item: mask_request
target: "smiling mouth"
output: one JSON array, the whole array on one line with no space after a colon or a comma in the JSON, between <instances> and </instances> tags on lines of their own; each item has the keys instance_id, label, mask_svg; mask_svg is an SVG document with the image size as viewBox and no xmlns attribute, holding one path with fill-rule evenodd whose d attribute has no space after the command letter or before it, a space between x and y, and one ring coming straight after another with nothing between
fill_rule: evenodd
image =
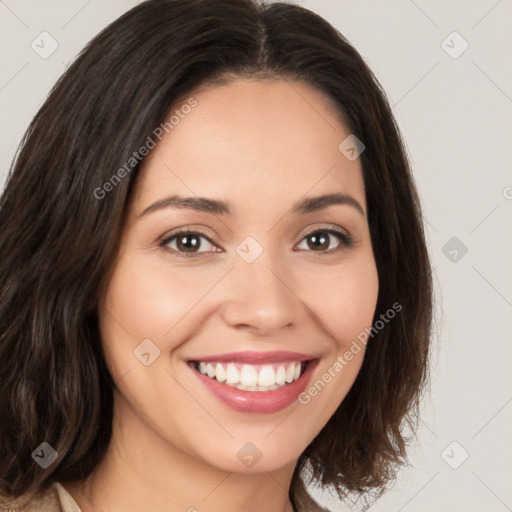
<instances>
[{"instance_id":1,"label":"smiling mouth","mask_svg":"<svg viewBox=\"0 0 512 512\"><path fill-rule=\"evenodd\" d=\"M189 363L196 371L209 378L225 385L244 391L256 391L263 392L276 390L287 386L298 380L305 370L310 361L293 361L268 364L259 364L254 365L235 362L216 362L190 361Z\"/></svg>"}]
</instances>

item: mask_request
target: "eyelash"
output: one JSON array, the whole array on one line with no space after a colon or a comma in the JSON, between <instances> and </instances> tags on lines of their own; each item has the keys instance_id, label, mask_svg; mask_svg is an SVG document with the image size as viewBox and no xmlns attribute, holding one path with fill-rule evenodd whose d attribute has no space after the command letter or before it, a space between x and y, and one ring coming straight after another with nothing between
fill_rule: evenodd
<instances>
[{"instance_id":1,"label":"eyelash","mask_svg":"<svg viewBox=\"0 0 512 512\"><path fill-rule=\"evenodd\" d=\"M322 233L331 234L337 236L341 241L341 246L337 248L324 251L318 251L318 255L329 255L350 248L353 244L353 239L348 233L343 230L332 227L327 228L318 228L306 234L302 237L301 242L308 237L315 234ZM181 257L190 258L198 257L206 253L205 252L193 253L186 253L175 250L166 247L170 242L182 235L198 235L207 239L210 244L215 245L205 233L199 230L190 230L186 228L183 228L160 240L158 246ZM313 253L317 251L309 251Z\"/></svg>"}]
</instances>

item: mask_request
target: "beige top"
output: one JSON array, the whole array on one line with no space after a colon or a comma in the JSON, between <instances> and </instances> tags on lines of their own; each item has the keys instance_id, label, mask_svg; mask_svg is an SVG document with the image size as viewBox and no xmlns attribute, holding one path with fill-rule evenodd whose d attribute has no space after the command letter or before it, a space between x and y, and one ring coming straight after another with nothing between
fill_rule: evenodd
<instances>
[{"instance_id":1,"label":"beige top","mask_svg":"<svg viewBox=\"0 0 512 512\"><path fill-rule=\"evenodd\" d=\"M21 497L6 503L5 498L0 498L0 512L82 512L78 505L72 497L60 483L54 483L46 490L34 497L28 502L23 497ZM297 512L330 512L328 509L320 507L309 495L302 484L297 491Z\"/></svg>"},{"instance_id":2,"label":"beige top","mask_svg":"<svg viewBox=\"0 0 512 512\"><path fill-rule=\"evenodd\" d=\"M52 484L49 488L35 496L27 502L26 498L23 496L11 501L5 501L5 497L0 499L0 512L81 512L81 510L73 498L61 484L56 482Z\"/></svg>"}]
</instances>

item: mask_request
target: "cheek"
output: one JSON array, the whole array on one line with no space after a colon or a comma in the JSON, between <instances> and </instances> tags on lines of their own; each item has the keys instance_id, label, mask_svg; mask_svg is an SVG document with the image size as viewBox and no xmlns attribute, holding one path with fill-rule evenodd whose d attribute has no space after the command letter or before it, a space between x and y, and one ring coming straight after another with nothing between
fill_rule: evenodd
<instances>
[{"instance_id":1,"label":"cheek","mask_svg":"<svg viewBox=\"0 0 512 512\"><path fill-rule=\"evenodd\" d=\"M302 296L307 297L307 302L317 315L318 320L330 335L331 341L336 343L336 349L343 352L359 334L371 325L377 302L379 286L377 270L372 254L365 252L358 257L347 260L346 264L318 269L314 272L304 272L300 282L303 289Z\"/></svg>"},{"instance_id":2,"label":"cheek","mask_svg":"<svg viewBox=\"0 0 512 512\"><path fill-rule=\"evenodd\" d=\"M199 268L187 269L185 265L180 268L158 263L147 263L142 256L124 257L118 266L110 282L103 306L105 313L101 324L103 339L114 343L119 338L130 339L134 349L144 338L152 339L162 352L173 350L173 340L178 337L167 335L173 330L177 331L181 330L182 322L219 278L223 274L223 270L218 268L208 270Z\"/></svg>"},{"instance_id":3,"label":"cheek","mask_svg":"<svg viewBox=\"0 0 512 512\"><path fill-rule=\"evenodd\" d=\"M322 347L326 356L319 364L309 385L299 397L299 403L303 405L313 424L313 431L319 432L339 406L351 388L360 370L364 357L366 345L357 337L371 327L378 296L378 275L372 253L365 253L345 264L318 272L312 277L303 282L309 291L310 305L317 316L317 320L328 333L329 342Z\"/></svg>"}]
</instances>

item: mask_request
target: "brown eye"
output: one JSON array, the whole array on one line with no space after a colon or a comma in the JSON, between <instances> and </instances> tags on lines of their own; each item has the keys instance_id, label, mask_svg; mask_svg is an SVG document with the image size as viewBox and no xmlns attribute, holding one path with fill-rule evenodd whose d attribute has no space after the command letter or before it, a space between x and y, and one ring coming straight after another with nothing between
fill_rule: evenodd
<instances>
[{"instance_id":1,"label":"brown eye","mask_svg":"<svg viewBox=\"0 0 512 512\"><path fill-rule=\"evenodd\" d=\"M302 245L304 242L308 245L304 249L319 252L334 252L350 245L351 241L350 237L347 233L333 229L319 229L321 230L316 230L306 235L301 243ZM338 240L338 245L333 241L337 238Z\"/></svg>"},{"instance_id":2,"label":"brown eye","mask_svg":"<svg viewBox=\"0 0 512 512\"><path fill-rule=\"evenodd\" d=\"M202 233L193 231L181 231L183 232L176 233L163 240L160 245L169 249L173 252L175 252L181 255L194 255L212 251L212 248L208 249L208 245L215 247L206 235ZM199 250L204 248L206 246L206 250ZM206 245L203 241L206 240Z\"/></svg>"},{"instance_id":3,"label":"brown eye","mask_svg":"<svg viewBox=\"0 0 512 512\"><path fill-rule=\"evenodd\" d=\"M177 245L178 250L185 252L197 252L201 245L201 237L194 234L189 234L185 235L180 235L176 237Z\"/></svg>"}]
</instances>

